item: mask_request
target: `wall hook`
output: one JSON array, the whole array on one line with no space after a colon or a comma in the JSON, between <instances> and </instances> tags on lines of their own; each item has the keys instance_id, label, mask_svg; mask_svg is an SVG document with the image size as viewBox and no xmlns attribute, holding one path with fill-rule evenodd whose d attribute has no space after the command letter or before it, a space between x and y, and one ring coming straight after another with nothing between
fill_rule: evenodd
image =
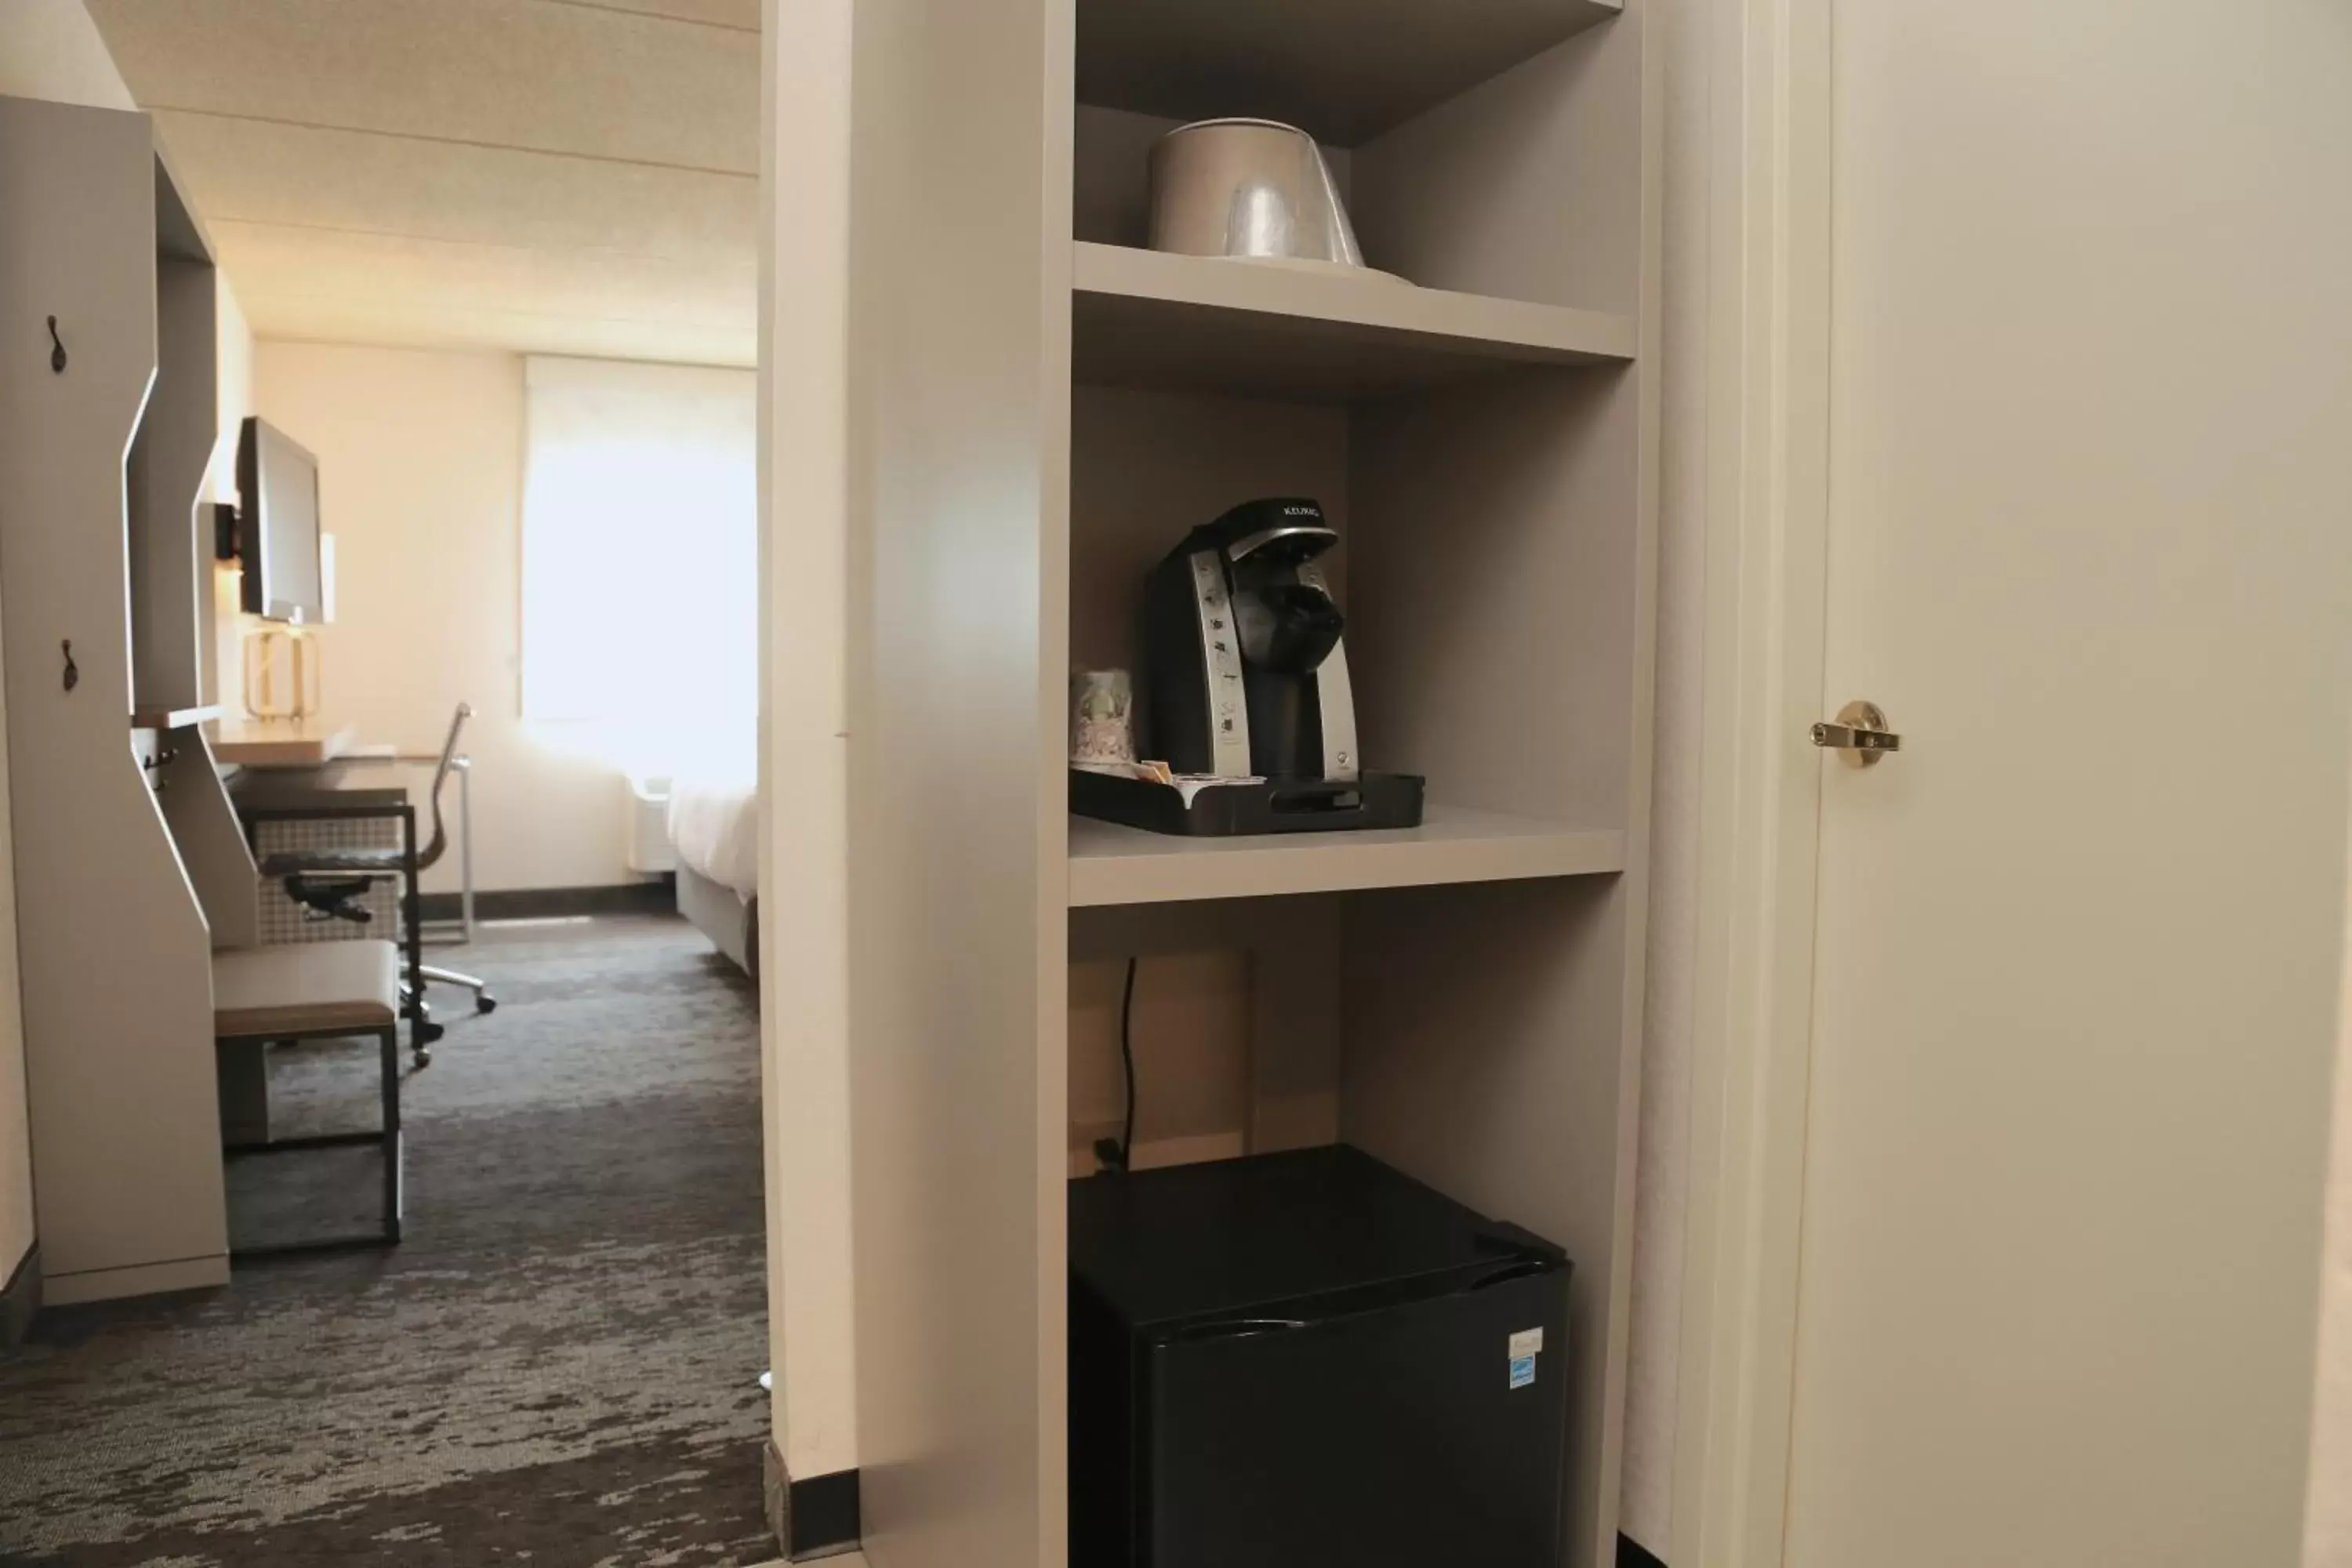
<instances>
[{"instance_id":1,"label":"wall hook","mask_svg":"<svg viewBox=\"0 0 2352 1568\"><path fill-rule=\"evenodd\" d=\"M61 644L64 659L64 666L62 682L64 690L70 693L78 686L79 676L79 668L74 659L70 639L64 639Z\"/></svg>"},{"instance_id":2,"label":"wall hook","mask_svg":"<svg viewBox=\"0 0 2352 1568\"><path fill-rule=\"evenodd\" d=\"M50 363L53 373L62 374L68 367L68 354L58 334L57 316L47 316L47 326L53 345Z\"/></svg>"}]
</instances>

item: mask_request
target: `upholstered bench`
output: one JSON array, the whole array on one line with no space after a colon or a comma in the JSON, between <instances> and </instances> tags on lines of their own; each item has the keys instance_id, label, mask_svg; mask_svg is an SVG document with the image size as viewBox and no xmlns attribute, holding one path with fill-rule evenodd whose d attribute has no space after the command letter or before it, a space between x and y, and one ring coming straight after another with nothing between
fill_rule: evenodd
<instances>
[{"instance_id":1,"label":"upholstered bench","mask_svg":"<svg viewBox=\"0 0 2352 1568\"><path fill-rule=\"evenodd\" d=\"M269 1043L307 1039L371 1037L380 1046L382 1118L378 1130L281 1139L239 1139L232 1131L226 1152L253 1154L378 1144L384 1153L382 1231L234 1250L240 1256L399 1242L402 1218L402 1145L397 1051L401 968L396 947L386 940L326 942L221 951L214 955L215 1048L250 1055L257 1076L261 1051Z\"/></svg>"}]
</instances>

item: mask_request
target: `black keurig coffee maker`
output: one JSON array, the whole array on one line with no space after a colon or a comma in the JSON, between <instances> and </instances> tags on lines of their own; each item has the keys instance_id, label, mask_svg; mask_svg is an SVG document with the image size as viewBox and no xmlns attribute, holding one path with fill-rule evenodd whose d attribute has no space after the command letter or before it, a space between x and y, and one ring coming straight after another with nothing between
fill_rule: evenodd
<instances>
[{"instance_id":1,"label":"black keurig coffee maker","mask_svg":"<svg viewBox=\"0 0 2352 1568\"><path fill-rule=\"evenodd\" d=\"M1289 780L1355 778L1360 772L1340 614L1317 563L1338 541L1319 505L1311 500L1276 499L1248 502L1192 532L1152 573L1146 590L1146 640L1155 749L1179 773Z\"/></svg>"},{"instance_id":2,"label":"black keurig coffee maker","mask_svg":"<svg viewBox=\"0 0 2352 1568\"><path fill-rule=\"evenodd\" d=\"M1170 833L1231 834L1418 826L1423 782L1416 776L1367 773L1361 763L1340 613L1318 562L1339 541L1318 501L1277 497L1244 503L1192 531L1153 570L1145 587L1144 641L1150 707L1148 753L1180 775L1176 786L1077 771L1072 781L1073 809Z\"/></svg>"}]
</instances>

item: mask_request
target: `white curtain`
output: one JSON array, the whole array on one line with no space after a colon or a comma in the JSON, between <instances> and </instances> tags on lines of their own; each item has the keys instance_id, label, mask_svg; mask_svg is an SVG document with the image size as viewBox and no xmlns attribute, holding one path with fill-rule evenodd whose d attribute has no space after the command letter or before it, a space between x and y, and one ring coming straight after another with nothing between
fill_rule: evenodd
<instances>
[{"instance_id":1,"label":"white curtain","mask_svg":"<svg viewBox=\"0 0 2352 1568\"><path fill-rule=\"evenodd\" d=\"M532 357L526 365L528 446L522 535L522 694L526 720L578 726L587 743L632 773L734 773L755 748L758 691L756 396L752 372Z\"/></svg>"}]
</instances>

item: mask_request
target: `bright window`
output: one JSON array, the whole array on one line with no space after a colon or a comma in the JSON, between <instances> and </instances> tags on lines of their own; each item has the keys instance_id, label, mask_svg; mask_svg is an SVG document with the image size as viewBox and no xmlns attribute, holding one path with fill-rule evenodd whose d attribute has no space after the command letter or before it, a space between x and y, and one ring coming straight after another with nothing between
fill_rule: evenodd
<instances>
[{"instance_id":1,"label":"bright window","mask_svg":"<svg viewBox=\"0 0 2352 1568\"><path fill-rule=\"evenodd\" d=\"M749 752L754 745L758 695L756 400L753 373L537 357L528 361L528 454L522 534L522 695L526 720L578 723L613 760L637 772L689 772Z\"/></svg>"}]
</instances>

